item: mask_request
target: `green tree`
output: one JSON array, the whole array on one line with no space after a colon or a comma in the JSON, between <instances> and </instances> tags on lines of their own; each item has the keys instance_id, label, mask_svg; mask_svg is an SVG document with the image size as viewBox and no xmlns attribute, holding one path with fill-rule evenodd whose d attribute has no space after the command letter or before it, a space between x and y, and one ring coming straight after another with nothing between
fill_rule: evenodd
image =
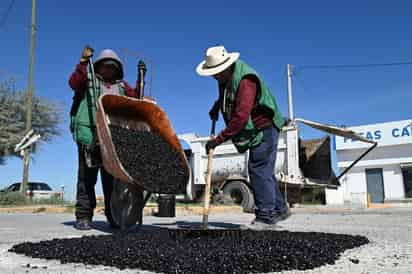
<instances>
[{"instance_id":1,"label":"green tree","mask_svg":"<svg viewBox=\"0 0 412 274\"><path fill-rule=\"evenodd\" d=\"M5 164L6 157L11 156L18 156L14 151L15 146L23 138L26 133L25 123L26 115L26 91L14 91L14 80L12 79L0 81L0 164ZM32 127L35 132L41 135L40 142L50 142L52 138L61 134L61 128L58 128L62 118L61 105L45 98L34 96L33 98ZM35 147L33 152L35 152Z\"/></svg>"}]
</instances>

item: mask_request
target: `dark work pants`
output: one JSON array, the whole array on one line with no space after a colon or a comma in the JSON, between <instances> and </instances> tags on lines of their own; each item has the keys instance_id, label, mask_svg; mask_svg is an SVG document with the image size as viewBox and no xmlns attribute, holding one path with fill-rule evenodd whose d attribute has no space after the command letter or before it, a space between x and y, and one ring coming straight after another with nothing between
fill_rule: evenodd
<instances>
[{"instance_id":1,"label":"dark work pants","mask_svg":"<svg viewBox=\"0 0 412 274\"><path fill-rule=\"evenodd\" d=\"M77 191L76 198L75 213L76 219L83 219L85 218L92 219L94 210L96 206L95 186L97 181L97 176L100 169L101 178L103 189L105 209L105 214L109 222L112 223L112 218L110 210L110 202L111 194L113 190L113 184L114 178L103 167L89 168L86 163L84 152L84 146L78 143L78 172ZM101 153L98 149L95 153Z\"/></svg>"},{"instance_id":2,"label":"dark work pants","mask_svg":"<svg viewBox=\"0 0 412 274\"><path fill-rule=\"evenodd\" d=\"M287 210L287 206L280 191L278 183L274 175L275 161L276 163L277 148L279 132L275 127L272 126L263 130L264 138L262 144L254 148L250 149L249 160L248 166L251 185L254 191L255 205L256 205L255 214L257 219L269 223L274 223L276 219L276 215Z\"/></svg>"}]
</instances>

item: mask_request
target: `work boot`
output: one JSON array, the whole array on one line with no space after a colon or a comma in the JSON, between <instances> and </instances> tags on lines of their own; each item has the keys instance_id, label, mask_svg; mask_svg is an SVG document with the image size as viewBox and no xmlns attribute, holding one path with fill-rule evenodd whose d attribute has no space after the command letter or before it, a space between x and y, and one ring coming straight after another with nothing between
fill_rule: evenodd
<instances>
[{"instance_id":1,"label":"work boot","mask_svg":"<svg viewBox=\"0 0 412 274\"><path fill-rule=\"evenodd\" d=\"M79 230L90 230L94 227L92 227L92 223L90 219L85 218L83 219L77 219L75 224L74 227Z\"/></svg>"},{"instance_id":2,"label":"work boot","mask_svg":"<svg viewBox=\"0 0 412 274\"><path fill-rule=\"evenodd\" d=\"M273 222L269 223L259 219L256 218L249 224L241 226L241 228L245 229L256 230L258 231L263 230L261 231L268 230L274 230L279 229L279 225L278 227L277 224L278 220L277 219Z\"/></svg>"},{"instance_id":3,"label":"work boot","mask_svg":"<svg viewBox=\"0 0 412 274\"><path fill-rule=\"evenodd\" d=\"M283 221L287 219L292 215L291 211L287 208L286 210L283 210L278 213L276 217L278 221Z\"/></svg>"}]
</instances>

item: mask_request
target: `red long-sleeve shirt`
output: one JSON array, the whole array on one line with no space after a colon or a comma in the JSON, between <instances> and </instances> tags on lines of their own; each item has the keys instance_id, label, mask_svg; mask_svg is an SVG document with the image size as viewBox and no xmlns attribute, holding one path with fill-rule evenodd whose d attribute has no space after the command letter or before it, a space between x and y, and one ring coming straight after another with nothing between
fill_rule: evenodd
<instances>
[{"instance_id":1,"label":"red long-sleeve shirt","mask_svg":"<svg viewBox=\"0 0 412 274\"><path fill-rule=\"evenodd\" d=\"M80 62L76 67L69 80L69 84L72 89L76 92L81 92L87 89L87 67L88 63L86 62ZM122 80L125 90L125 95L131 97L137 97L140 93L140 87L137 80L136 87L134 90L125 80Z\"/></svg>"},{"instance_id":2,"label":"red long-sleeve shirt","mask_svg":"<svg viewBox=\"0 0 412 274\"><path fill-rule=\"evenodd\" d=\"M258 81L255 77L249 77L247 76L241 80L237 91L235 108L231 117L231 119L224 130L220 132L216 139L217 144L220 144L230 139L241 131L246 124L250 116L257 128L264 128L270 126L272 123L272 118L273 114L269 111L256 105L256 98L260 89ZM222 91L221 94L220 98L222 98Z\"/></svg>"}]
</instances>

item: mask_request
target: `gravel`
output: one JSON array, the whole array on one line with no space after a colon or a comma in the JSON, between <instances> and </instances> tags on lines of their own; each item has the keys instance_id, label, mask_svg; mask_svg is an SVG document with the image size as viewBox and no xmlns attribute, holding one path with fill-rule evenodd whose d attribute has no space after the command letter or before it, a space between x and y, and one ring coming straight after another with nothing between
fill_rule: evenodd
<instances>
[{"instance_id":1,"label":"gravel","mask_svg":"<svg viewBox=\"0 0 412 274\"><path fill-rule=\"evenodd\" d=\"M117 126L112 125L110 128L113 142L120 161L131 177L146 190L154 193L169 194L173 194L184 193L188 178L185 173L179 151L177 151L157 133L127 129Z\"/></svg>"},{"instance_id":2,"label":"gravel","mask_svg":"<svg viewBox=\"0 0 412 274\"><path fill-rule=\"evenodd\" d=\"M135 233L97 236L85 236L81 238L57 239L35 243L24 243L13 246L10 251L36 258L49 259L58 259L62 263L82 263L92 265L114 266L120 269L133 268L165 273L264 273L285 270L301 270L312 269L327 264L333 264L345 250L360 246L369 243L368 239L364 237L326 233L277 231L225 230L200 230L161 229L153 231L140 231Z\"/></svg>"},{"instance_id":3,"label":"gravel","mask_svg":"<svg viewBox=\"0 0 412 274\"><path fill-rule=\"evenodd\" d=\"M412 267L412 204L411 207L386 209L353 209L328 207L316 208L294 208L292 217L281 223L282 229L298 232L319 232L366 236L370 243L344 251L333 264L325 264L314 269L298 270L282 270L281 274L338 274L347 273L360 274L393 273L410 274ZM156 272L139 269L121 269L114 267L99 265L86 265L82 263L73 263L61 264L59 259L53 260L38 259L7 251L14 245L24 242L34 242L45 241L57 238L78 238L83 236L100 235L106 235L110 232L104 215L95 215L94 220L95 230L87 231L78 231L73 228L73 214L28 214L16 213L12 214L0 213L0 274L10 274L56 274L67 273L100 274L112 273L121 274L152 274ZM146 215L142 230L152 230L162 228L171 228L201 225L201 216L179 216L175 218L160 218ZM237 226L249 223L253 220L254 216L249 214L229 212L220 214L214 213L213 208L209 220L209 227L216 229L222 228L231 229ZM210 261L211 266L217 262ZM30 263L30 268L25 267Z\"/></svg>"}]
</instances>

